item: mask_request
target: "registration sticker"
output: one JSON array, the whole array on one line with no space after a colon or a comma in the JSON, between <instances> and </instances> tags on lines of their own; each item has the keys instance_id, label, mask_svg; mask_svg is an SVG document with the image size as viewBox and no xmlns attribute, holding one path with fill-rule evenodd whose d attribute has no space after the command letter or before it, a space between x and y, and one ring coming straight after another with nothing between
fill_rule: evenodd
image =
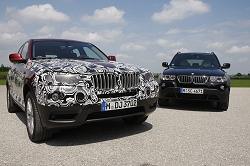
<instances>
[{"instance_id":1,"label":"registration sticker","mask_svg":"<svg viewBox=\"0 0 250 166\"><path fill-rule=\"evenodd\" d=\"M123 109L128 108L137 107L137 99L134 99L130 100L126 100L116 101L106 102L102 102L102 111L107 111L112 110Z\"/></svg>"},{"instance_id":2,"label":"registration sticker","mask_svg":"<svg viewBox=\"0 0 250 166\"><path fill-rule=\"evenodd\" d=\"M204 92L204 90L203 89L199 89L187 88L180 88L180 93L184 93L193 94L203 94Z\"/></svg>"}]
</instances>

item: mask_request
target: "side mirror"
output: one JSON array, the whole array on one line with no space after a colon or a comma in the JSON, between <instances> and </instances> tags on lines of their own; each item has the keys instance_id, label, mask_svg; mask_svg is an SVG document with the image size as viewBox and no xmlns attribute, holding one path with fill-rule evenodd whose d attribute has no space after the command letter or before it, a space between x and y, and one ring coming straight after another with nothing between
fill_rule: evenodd
<instances>
[{"instance_id":1,"label":"side mirror","mask_svg":"<svg viewBox=\"0 0 250 166\"><path fill-rule=\"evenodd\" d=\"M230 63L224 63L222 67L220 68L225 69L231 68L230 67Z\"/></svg>"},{"instance_id":2,"label":"side mirror","mask_svg":"<svg viewBox=\"0 0 250 166\"><path fill-rule=\"evenodd\" d=\"M25 63L26 61L26 60L22 58L21 54L17 53L12 53L14 54L10 54L9 57L10 62L15 63Z\"/></svg>"},{"instance_id":3,"label":"side mirror","mask_svg":"<svg viewBox=\"0 0 250 166\"><path fill-rule=\"evenodd\" d=\"M162 67L164 67L168 68L169 66L167 62L162 62Z\"/></svg>"},{"instance_id":4,"label":"side mirror","mask_svg":"<svg viewBox=\"0 0 250 166\"><path fill-rule=\"evenodd\" d=\"M116 57L114 56L108 56L109 60L112 61L116 61Z\"/></svg>"}]
</instances>

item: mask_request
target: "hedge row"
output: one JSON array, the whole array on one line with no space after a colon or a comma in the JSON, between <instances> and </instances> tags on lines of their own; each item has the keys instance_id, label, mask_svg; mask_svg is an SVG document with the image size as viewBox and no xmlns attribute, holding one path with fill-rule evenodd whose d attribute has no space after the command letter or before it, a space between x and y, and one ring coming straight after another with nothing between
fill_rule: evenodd
<instances>
[{"instance_id":1,"label":"hedge row","mask_svg":"<svg viewBox=\"0 0 250 166\"><path fill-rule=\"evenodd\" d=\"M6 79L8 72L0 72L0 79Z\"/></svg>"}]
</instances>

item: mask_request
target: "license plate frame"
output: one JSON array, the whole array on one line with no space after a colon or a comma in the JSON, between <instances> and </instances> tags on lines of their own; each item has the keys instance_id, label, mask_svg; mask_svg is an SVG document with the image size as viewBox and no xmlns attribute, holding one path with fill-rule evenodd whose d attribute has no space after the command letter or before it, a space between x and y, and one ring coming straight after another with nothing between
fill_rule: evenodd
<instances>
[{"instance_id":1,"label":"license plate frame","mask_svg":"<svg viewBox=\"0 0 250 166\"><path fill-rule=\"evenodd\" d=\"M204 94L204 89L198 88L180 88L180 93L185 94Z\"/></svg>"},{"instance_id":2,"label":"license plate frame","mask_svg":"<svg viewBox=\"0 0 250 166\"><path fill-rule=\"evenodd\" d=\"M137 107L138 103L137 104L137 99L132 99L128 100L124 100L116 101L102 102L101 111L105 111L116 110L130 108Z\"/></svg>"}]
</instances>

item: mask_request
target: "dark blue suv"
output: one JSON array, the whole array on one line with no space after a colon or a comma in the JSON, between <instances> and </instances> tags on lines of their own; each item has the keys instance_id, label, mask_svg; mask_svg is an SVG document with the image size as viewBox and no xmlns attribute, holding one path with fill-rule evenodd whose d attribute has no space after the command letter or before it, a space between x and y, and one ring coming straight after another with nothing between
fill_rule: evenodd
<instances>
[{"instance_id":1,"label":"dark blue suv","mask_svg":"<svg viewBox=\"0 0 250 166\"><path fill-rule=\"evenodd\" d=\"M230 85L230 78L223 69L227 69L231 67L229 63L225 63L221 65L217 57L214 53L182 53L178 52L173 58L170 64L163 62L162 66L166 68L160 76L159 79L159 87L160 85L159 93L159 97L158 102L159 106L168 106L170 99L182 99L199 100L214 101L218 103L218 109L226 111L228 108L229 103Z\"/></svg>"}]
</instances>

